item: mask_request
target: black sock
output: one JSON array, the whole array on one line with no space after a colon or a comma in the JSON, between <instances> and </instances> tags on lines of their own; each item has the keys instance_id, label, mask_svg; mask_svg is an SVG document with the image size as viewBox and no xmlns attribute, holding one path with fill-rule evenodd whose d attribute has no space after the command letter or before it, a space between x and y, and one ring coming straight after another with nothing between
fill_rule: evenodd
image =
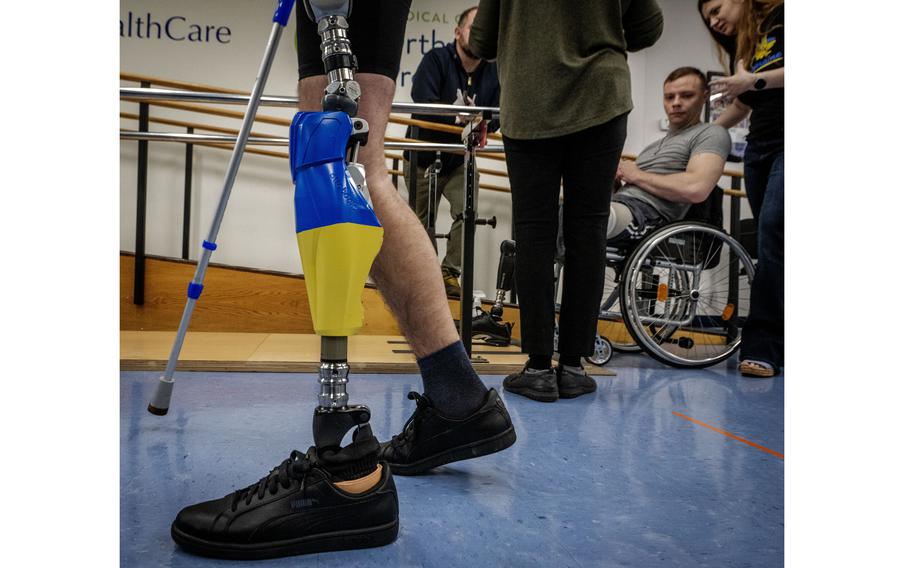
<instances>
[{"instance_id":1,"label":"black sock","mask_svg":"<svg viewBox=\"0 0 910 568\"><path fill-rule=\"evenodd\" d=\"M552 356L548 355L530 354L529 357L528 367L532 369L539 370L549 370L551 367L551 362Z\"/></svg>"},{"instance_id":2,"label":"black sock","mask_svg":"<svg viewBox=\"0 0 910 568\"><path fill-rule=\"evenodd\" d=\"M488 390L481 381L471 365L461 340L456 342L426 357L419 359L418 363L422 377L425 394L442 414L449 417L458 418L468 416L483 403Z\"/></svg>"},{"instance_id":3,"label":"black sock","mask_svg":"<svg viewBox=\"0 0 910 568\"><path fill-rule=\"evenodd\" d=\"M559 362L561 366L581 367L581 356L577 355L564 355L560 354L560 358Z\"/></svg>"}]
</instances>

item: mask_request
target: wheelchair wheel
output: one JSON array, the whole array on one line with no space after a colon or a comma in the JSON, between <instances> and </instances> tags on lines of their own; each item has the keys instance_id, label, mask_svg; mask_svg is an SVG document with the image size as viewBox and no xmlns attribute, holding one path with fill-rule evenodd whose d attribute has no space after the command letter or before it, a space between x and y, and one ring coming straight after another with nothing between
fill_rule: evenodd
<instances>
[{"instance_id":1,"label":"wheelchair wheel","mask_svg":"<svg viewBox=\"0 0 910 568\"><path fill-rule=\"evenodd\" d=\"M731 356L740 345L742 327L749 312L750 290L755 268L747 252L738 242L718 228L700 223L682 222L669 225L647 236L628 257L621 280L620 304L627 326L640 347L656 359L671 366L687 368L702 368L721 362Z\"/></svg>"},{"instance_id":2,"label":"wheelchair wheel","mask_svg":"<svg viewBox=\"0 0 910 568\"><path fill-rule=\"evenodd\" d=\"M606 339L615 351L623 353L636 353L642 350L626 327L621 308L619 295L620 289L619 282L622 271L620 266L608 263L605 272L604 291L600 308L599 319L614 322L609 328Z\"/></svg>"},{"instance_id":3,"label":"wheelchair wheel","mask_svg":"<svg viewBox=\"0 0 910 568\"><path fill-rule=\"evenodd\" d=\"M594 351L592 355L584 358L589 363L598 366L603 366L612 358L613 352L613 348L609 340L602 336L598 335L595 339L594 347Z\"/></svg>"}]
</instances>

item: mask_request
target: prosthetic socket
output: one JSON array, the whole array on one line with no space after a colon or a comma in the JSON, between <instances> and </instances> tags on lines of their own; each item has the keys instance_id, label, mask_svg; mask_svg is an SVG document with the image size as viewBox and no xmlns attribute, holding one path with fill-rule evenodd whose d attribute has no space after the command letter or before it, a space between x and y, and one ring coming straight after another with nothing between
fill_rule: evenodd
<instances>
[{"instance_id":1,"label":"prosthetic socket","mask_svg":"<svg viewBox=\"0 0 910 568\"><path fill-rule=\"evenodd\" d=\"M358 332L363 324L362 291L370 269L382 243L383 229L362 191L365 177L361 165L354 163L359 147L367 142L368 126L362 119L355 118L361 88L353 79L356 63L347 38L347 16L350 11L350 2L308 0L305 4L308 15L317 22L324 62L329 82L323 101L323 112L297 113L292 122L290 133L290 167L295 186L295 212L297 237L314 328L321 337L320 391L319 406L315 409L313 428L317 450L339 447L346 433L354 426L367 428L371 412L365 405L349 405L346 389L349 367L347 361L347 337Z\"/></svg>"}]
</instances>

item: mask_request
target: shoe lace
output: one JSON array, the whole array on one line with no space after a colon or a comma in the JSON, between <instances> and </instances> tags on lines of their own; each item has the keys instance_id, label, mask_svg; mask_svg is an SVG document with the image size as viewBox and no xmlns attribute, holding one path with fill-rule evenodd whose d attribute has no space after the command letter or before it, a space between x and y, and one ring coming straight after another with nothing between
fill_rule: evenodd
<instances>
[{"instance_id":1,"label":"shoe lace","mask_svg":"<svg viewBox=\"0 0 910 568\"><path fill-rule=\"evenodd\" d=\"M232 511L236 511L238 505L242 500L249 506L254 496L261 500L265 495L266 490L273 495L277 492L279 485L286 489L290 487L292 480L305 480L306 474L316 462L315 448L311 448L306 454L295 450L291 452L290 457L274 468L265 476L257 482L243 489L234 492L231 507Z\"/></svg>"},{"instance_id":2,"label":"shoe lace","mask_svg":"<svg viewBox=\"0 0 910 568\"><path fill-rule=\"evenodd\" d=\"M416 435L416 426L426 414L427 411L432 405L428 398L412 390L408 395L408 399L415 400L417 404L417 407L405 424L402 433L393 436L390 442L392 446L397 448L411 443Z\"/></svg>"}]
</instances>

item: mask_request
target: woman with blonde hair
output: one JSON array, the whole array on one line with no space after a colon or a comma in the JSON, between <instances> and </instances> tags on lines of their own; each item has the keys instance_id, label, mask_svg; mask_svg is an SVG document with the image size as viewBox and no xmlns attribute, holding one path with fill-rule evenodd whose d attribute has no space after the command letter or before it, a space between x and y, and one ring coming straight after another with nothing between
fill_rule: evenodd
<instances>
[{"instance_id":1,"label":"woman with blonde hair","mask_svg":"<svg viewBox=\"0 0 910 568\"><path fill-rule=\"evenodd\" d=\"M744 160L744 172L747 196L758 228L758 264L751 291L750 313L744 328L740 356L740 372L745 376L770 377L779 373L784 361L784 7L783 0L698 0L699 11L732 75L712 82L711 87L714 94L732 102L715 122L729 129L749 116L750 124Z\"/></svg>"}]
</instances>

